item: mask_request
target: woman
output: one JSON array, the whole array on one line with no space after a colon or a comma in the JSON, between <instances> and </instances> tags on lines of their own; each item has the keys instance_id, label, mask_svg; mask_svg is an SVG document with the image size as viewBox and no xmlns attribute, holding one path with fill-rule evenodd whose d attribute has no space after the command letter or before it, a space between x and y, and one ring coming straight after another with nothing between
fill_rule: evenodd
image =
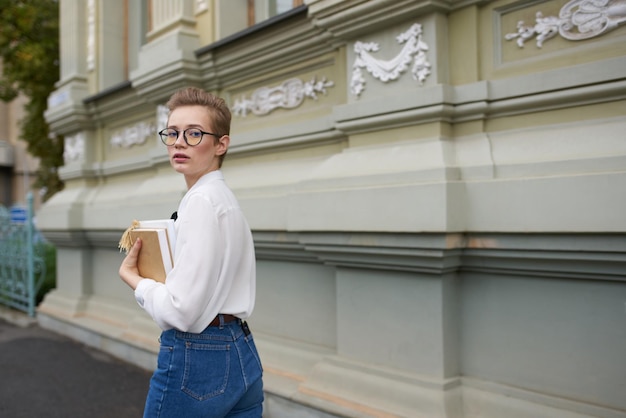
<instances>
[{"instance_id":1,"label":"woman","mask_svg":"<svg viewBox=\"0 0 626 418\"><path fill-rule=\"evenodd\" d=\"M173 270L168 274L164 284L139 276L137 268L137 256L141 250L141 241L137 240L120 266L119 273L123 281L133 289L138 302L163 330L157 368L152 377L143 417L261 417L263 400L262 367L252 336L245 321L253 310L255 298L255 255L251 232L237 201L225 182L220 168L228 149L231 114L224 100L197 88L187 88L174 92L167 104L169 110L168 125L159 134L167 149L172 167L184 176L188 190L179 205L175 222L176 240Z\"/></svg>"}]
</instances>

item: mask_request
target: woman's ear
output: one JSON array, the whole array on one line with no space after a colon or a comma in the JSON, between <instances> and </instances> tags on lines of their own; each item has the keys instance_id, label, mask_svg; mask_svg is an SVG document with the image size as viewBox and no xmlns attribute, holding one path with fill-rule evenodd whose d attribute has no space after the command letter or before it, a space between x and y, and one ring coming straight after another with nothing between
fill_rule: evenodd
<instances>
[{"instance_id":1,"label":"woman's ear","mask_svg":"<svg viewBox=\"0 0 626 418\"><path fill-rule=\"evenodd\" d=\"M218 155L222 155L226 153L229 147L230 141L230 139L229 135L223 135L220 139L219 137L218 143L216 147L216 154Z\"/></svg>"}]
</instances>

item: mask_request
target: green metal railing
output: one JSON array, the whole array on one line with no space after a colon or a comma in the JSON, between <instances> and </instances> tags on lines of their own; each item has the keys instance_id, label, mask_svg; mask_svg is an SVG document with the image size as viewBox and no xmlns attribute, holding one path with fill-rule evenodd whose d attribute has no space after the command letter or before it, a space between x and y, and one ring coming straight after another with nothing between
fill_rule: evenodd
<instances>
[{"instance_id":1,"label":"green metal railing","mask_svg":"<svg viewBox=\"0 0 626 418\"><path fill-rule=\"evenodd\" d=\"M44 256L39 249L43 247L35 245L35 231L33 223L33 198L31 192L27 196L27 207L25 219L17 221L11 217L10 211L0 204L0 304L8 306L28 313L30 317L35 317L35 312L37 292L44 280L46 271Z\"/></svg>"}]
</instances>

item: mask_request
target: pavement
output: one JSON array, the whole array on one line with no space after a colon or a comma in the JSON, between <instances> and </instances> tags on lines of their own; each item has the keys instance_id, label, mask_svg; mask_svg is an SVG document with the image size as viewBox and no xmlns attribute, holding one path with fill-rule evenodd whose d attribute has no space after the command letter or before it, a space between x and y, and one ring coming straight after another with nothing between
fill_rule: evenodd
<instances>
[{"instance_id":1,"label":"pavement","mask_svg":"<svg viewBox=\"0 0 626 418\"><path fill-rule=\"evenodd\" d=\"M34 417L51 418L141 418L151 372L119 360L105 353L40 327L35 320L23 314L1 308L0 317L0 418L30 418Z\"/></svg>"}]
</instances>

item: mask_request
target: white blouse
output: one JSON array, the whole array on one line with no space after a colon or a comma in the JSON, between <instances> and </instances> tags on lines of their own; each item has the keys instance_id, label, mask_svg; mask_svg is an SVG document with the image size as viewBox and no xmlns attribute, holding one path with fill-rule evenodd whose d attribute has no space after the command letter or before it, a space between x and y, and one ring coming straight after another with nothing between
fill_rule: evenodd
<instances>
[{"instance_id":1,"label":"white blouse","mask_svg":"<svg viewBox=\"0 0 626 418\"><path fill-rule=\"evenodd\" d=\"M198 333L204 330L218 314L231 314L243 319L248 318L254 308L256 285L255 254L251 231L236 198L225 182L222 172L218 170L204 175L187 191L178 208L178 217L175 223L176 239L173 270L167 275L165 284L147 278L140 281L135 291L135 298L154 320L162 330L175 329L186 332Z\"/></svg>"}]
</instances>

